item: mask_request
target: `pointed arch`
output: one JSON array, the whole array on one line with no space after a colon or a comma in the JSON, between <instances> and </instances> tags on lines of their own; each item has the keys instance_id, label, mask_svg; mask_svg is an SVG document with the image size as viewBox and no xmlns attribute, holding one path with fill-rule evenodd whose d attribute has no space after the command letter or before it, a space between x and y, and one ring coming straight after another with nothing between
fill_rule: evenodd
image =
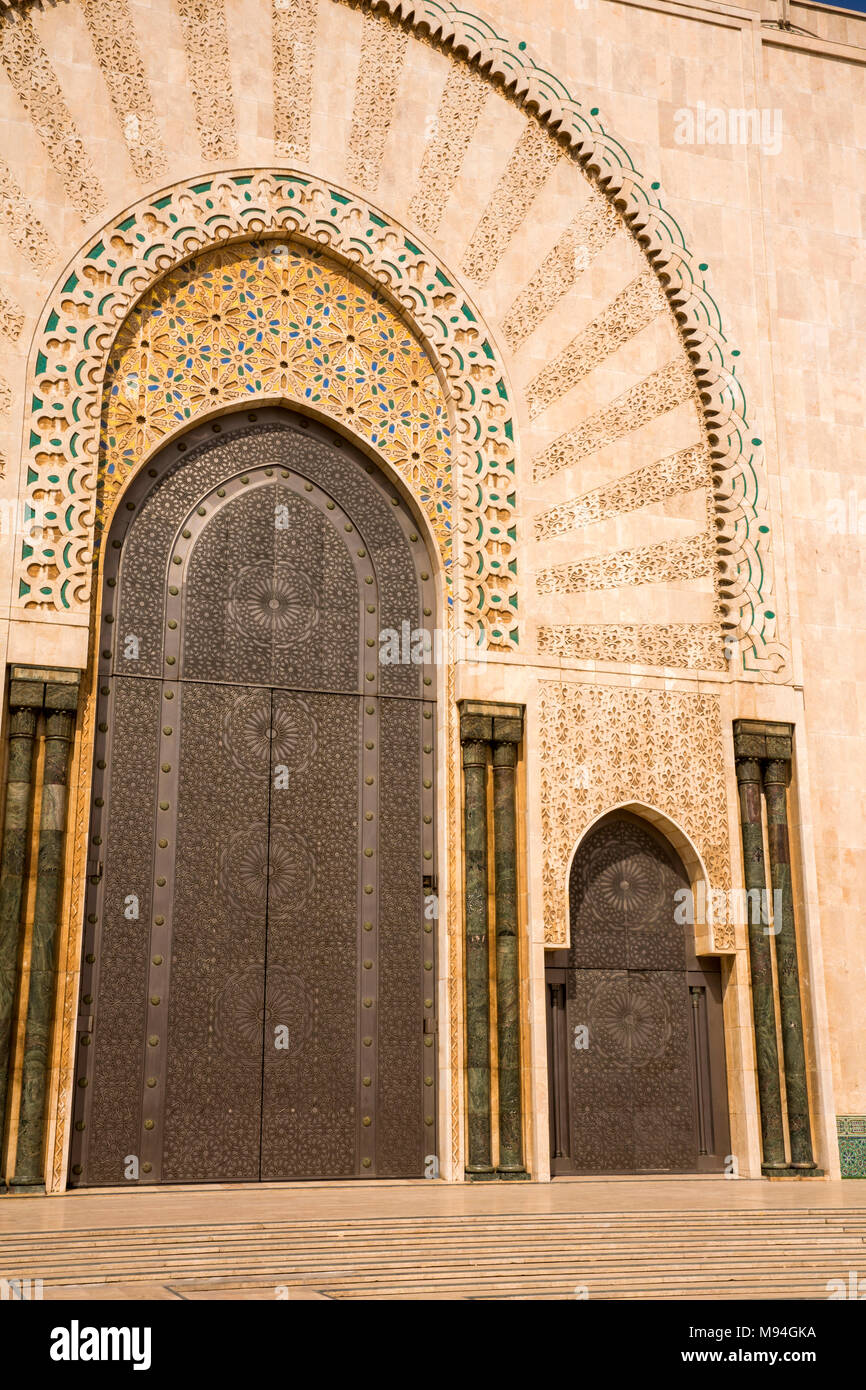
<instances>
[{"instance_id":1,"label":"pointed arch","mask_svg":"<svg viewBox=\"0 0 866 1390\"><path fill-rule=\"evenodd\" d=\"M655 806L644 802L628 799L601 809L581 830L565 867L564 893L565 897L564 918L568 923L568 933L570 942L570 918L568 908L569 887L573 865L581 847L600 822L619 812L627 812L654 829L678 856L688 876L697 909L694 916L695 936L695 950L698 955L721 954L713 938L712 924L701 918L700 905L708 901L712 886L700 849L678 821Z\"/></svg>"},{"instance_id":2,"label":"pointed arch","mask_svg":"<svg viewBox=\"0 0 866 1390\"><path fill-rule=\"evenodd\" d=\"M32 525L16 561L14 607L23 613L87 614L91 599L102 386L112 350L127 316L168 272L200 254L246 239L280 238L328 253L338 265L367 280L411 329L429 354L452 413L454 438L448 444L452 496L442 501L455 542L453 600L462 630L495 649L515 650L519 636L516 545L515 423L504 364L478 310L450 271L397 224L360 199L310 175L261 169L235 171L181 183L143 200L109 223L68 263L44 311L31 352L30 379L35 387L25 415L26 500ZM387 385L392 363L382 361L382 378ZM253 400L257 390L243 388L243 398Z\"/></svg>"}]
</instances>

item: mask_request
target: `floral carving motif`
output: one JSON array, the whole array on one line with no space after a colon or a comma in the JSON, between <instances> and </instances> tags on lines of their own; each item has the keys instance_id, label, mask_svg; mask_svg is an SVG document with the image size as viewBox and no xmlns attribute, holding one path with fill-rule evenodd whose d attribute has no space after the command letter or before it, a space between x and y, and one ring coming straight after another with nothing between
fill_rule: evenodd
<instances>
[{"instance_id":1,"label":"floral carving motif","mask_svg":"<svg viewBox=\"0 0 866 1390\"><path fill-rule=\"evenodd\" d=\"M479 74L461 65L452 65L440 99L437 112L430 124L427 142L418 173L409 211L418 223L431 233L437 231L476 128L479 117L490 95L490 87Z\"/></svg>"},{"instance_id":2,"label":"floral carving motif","mask_svg":"<svg viewBox=\"0 0 866 1390\"><path fill-rule=\"evenodd\" d=\"M27 112L53 166L62 180L70 202L87 218L102 210L105 202L104 192L93 168L90 158L67 106L56 74L29 15L19 10L7 10L0 23L0 60L19 99Z\"/></svg>"},{"instance_id":3,"label":"floral carving motif","mask_svg":"<svg viewBox=\"0 0 866 1390\"><path fill-rule=\"evenodd\" d=\"M550 134L531 119L517 143L507 166L479 222L464 256L462 270L480 284L488 279L517 229L528 214L532 201L564 154Z\"/></svg>"},{"instance_id":4,"label":"floral carving motif","mask_svg":"<svg viewBox=\"0 0 866 1390\"><path fill-rule=\"evenodd\" d=\"M135 173L143 183L165 174L167 161L137 40L129 0L82 0L84 14L99 64L105 78L112 104L121 126Z\"/></svg>"},{"instance_id":5,"label":"floral carving motif","mask_svg":"<svg viewBox=\"0 0 866 1390\"><path fill-rule=\"evenodd\" d=\"M14 342L19 338L24 325L24 313L13 299L0 290L0 333L10 341Z\"/></svg>"},{"instance_id":6,"label":"floral carving motif","mask_svg":"<svg viewBox=\"0 0 866 1390\"><path fill-rule=\"evenodd\" d=\"M598 110L581 103L555 75L535 62L525 48L497 33L487 21L449 0L344 0L401 20L420 37L484 73L488 81L506 90L584 169L609 206L605 218L620 217L654 266L677 319L694 377L713 458L712 470L716 507L719 583L725 626L737 643L744 670L772 680L787 680L787 652L777 638L766 482L760 438L751 436L743 387L736 374L739 351L728 343L716 302L705 279L707 267L691 256L678 223L659 200L658 187L641 176L624 147L600 122ZM515 346L581 272L585 257L575 258L566 233L509 314L509 340ZM502 243L497 229L487 224L485 212L480 227L491 235L476 246L472 264L482 274L488 273ZM536 282L543 301L536 312L527 301Z\"/></svg>"},{"instance_id":7,"label":"floral carving motif","mask_svg":"<svg viewBox=\"0 0 866 1390\"><path fill-rule=\"evenodd\" d=\"M263 823L251 825L236 833L222 851L220 862L220 888L238 910L253 917L263 917L265 910L272 921L277 922L302 910L314 887L314 860L306 846L284 825Z\"/></svg>"},{"instance_id":8,"label":"floral carving motif","mask_svg":"<svg viewBox=\"0 0 866 1390\"><path fill-rule=\"evenodd\" d=\"M255 561L239 572L230 595L227 615L230 623L241 633L246 633L255 645L284 651L306 640L318 621L317 594L306 575L288 562Z\"/></svg>"},{"instance_id":9,"label":"floral carving motif","mask_svg":"<svg viewBox=\"0 0 866 1390\"><path fill-rule=\"evenodd\" d=\"M555 357L542 370L527 387L527 401L531 418L535 417L566 393L594 368L645 327L668 307L656 277L648 272L636 278L607 305L602 312Z\"/></svg>"},{"instance_id":10,"label":"floral carving motif","mask_svg":"<svg viewBox=\"0 0 866 1390\"><path fill-rule=\"evenodd\" d=\"M614 516L636 510L642 507L710 484L710 456L706 444L702 443L685 449L575 498L539 513L534 520L534 535L536 540L545 540Z\"/></svg>"},{"instance_id":11,"label":"floral carving motif","mask_svg":"<svg viewBox=\"0 0 866 1390\"><path fill-rule=\"evenodd\" d=\"M556 439L535 458L532 477L537 482L551 477L590 454L612 443L660 415L672 410L690 398L696 399L696 385L686 359L678 358L625 391L610 404L596 411L578 426Z\"/></svg>"},{"instance_id":12,"label":"floral carving motif","mask_svg":"<svg viewBox=\"0 0 866 1390\"><path fill-rule=\"evenodd\" d=\"M279 159L307 161L309 157L313 67L315 48L317 0L272 0L273 91L274 97L274 151Z\"/></svg>"},{"instance_id":13,"label":"floral carving motif","mask_svg":"<svg viewBox=\"0 0 866 1390\"><path fill-rule=\"evenodd\" d=\"M537 571L537 589L540 594L582 592L615 588L622 586L666 582L704 577L712 574L714 559L714 542L710 532L703 532L680 540L616 551L606 555L544 568Z\"/></svg>"},{"instance_id":14,"label":"floral carving motif","mask_svg":"<svg viewBox=\"0 0 866 1390\"><path fill-rule=\"evenodd\" d=\"M664 1057L671 1034L670 1008L664 993L656 984L649 973L624 972L618 978L603 977L596 989L589 1007L589 1026L594 1045L600 1048L608 1062L621 1069L643 1068Z\"/></svg>"},{"instance_id":15,"label":"floral carving motif","mask_svg":"<svg viewBox=\"0 0 866 1390\"><path fill-rule=\"evenodd\" d=\"M538 651L568 658L695 670L726 670L721 633L717 624L618 624L541 625L538 631Z\"/></svg>"},{"instance_id":16,"label":"floral carving motif","mask_svg":"<svg viewBox=\"0 0 866 1390\"><path fill-rule=\"evenodd\" d=\"M232 85L225 0L176 0L183 30L189 84L193 100L202 156L207 161L231 158L237 151L236 117Z\"/></svg>"},{"instance_id":17,"label":"floral carving motif","mask_svg":"<svg viewBox=\"0 0 866 1390\"><path fill-rule=\"evenodd\" d=\"M269 961L266 974L263 964L249 966L223 988L214 1003L214 1029L216 1038L234 1060L258 1070L264 1065L270 1068L300 1054L313 1033L314 1006L308 990L299 975ZM278 1027L286 1029L284 1046L277 1050L273 1045L273 1030ZM263 1047L263 1032L269 1044Z\"/></svg>"},{"instance_id":18,"label":"floral carving motif","mask_svg":"<svg viewBox=\"0 0 866 1390\"><path fill-rule=\"evenodd\" d=\"M515 352L562 297L591 265L592 261L623 225L611 203L598 190L591 190L585 203L508 310L504 325L504 334Z\"/></svg>"},{"instance_id":19,"label":"floral carving motif","mask_svg":"<svg viewBox=\"0 0 866 1390\"><path fill-rule=\"evenodd\" d=\"M284 692L276 708L263 704L259 689L245 692L227 709L222 726L222 742L236 766L249 776L260 778L271 777L271 764L283 764L292 775L304 771L316 750L316 722L305 702Z\"/></svg>"},{"instance_id":20,"label":"floral carving motif","mask_svg":"<svg viewBox=\"0 0 866 1390\"><path fill-rule=\"evenodd\" d=\"M24 195L7 164L0 159L0 224L7 232L14 246L36 269L43 270L49 267L57 254L57 249L50 235L40 221L28 199Z\"/></svg>"},{"instance_id":21,"label":"floral carving motif","mask_svg":"<svg viewBox=\"0 0 866 1390\"><path fill-rule=\"evenodd\" d=\"M349 179L365 190L373 192L377 188L385 142L392 123L398 88L408 42L408 34L398 27L383 22L371 13L365 12L363 16L363 34L361 58L356 82L352 123L348 139L347 172Z\"/></svg>"}]
</instances>

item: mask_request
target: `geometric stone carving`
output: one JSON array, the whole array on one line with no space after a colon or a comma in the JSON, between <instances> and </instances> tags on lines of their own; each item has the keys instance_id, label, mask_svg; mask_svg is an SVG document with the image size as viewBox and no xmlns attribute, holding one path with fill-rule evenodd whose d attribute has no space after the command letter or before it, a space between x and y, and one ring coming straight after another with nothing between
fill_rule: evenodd
<instances>
[{"instance_id":1,"label":"geometric stone carving","mask_svg":"<svg viewBox=\"0 0 866 1390\"><path fill-rule=\"evenodd\" d=\"M549 681L539 682L538 765L540 769L540 792L545 945L560 946L567 941L568 871L574 848L590 823L601 813L632 801L661 812L679 826L699 851L711 888L730 890L731 874L720 702L719 696ZM722 920L710 928L715 952L735 949L734 925Z\"/></svg>"}]
</instances>

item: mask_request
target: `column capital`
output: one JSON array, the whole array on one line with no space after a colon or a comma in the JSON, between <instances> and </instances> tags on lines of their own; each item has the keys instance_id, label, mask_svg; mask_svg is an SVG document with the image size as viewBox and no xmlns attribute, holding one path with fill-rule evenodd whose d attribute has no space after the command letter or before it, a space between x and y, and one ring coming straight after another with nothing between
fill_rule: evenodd
<instances>
[{"instance_id":1,"label":"column capital","mask_svg":"<svg viewBox=\"0 0 866 1390\"><path fill-rule=\"evenodd\" d=\"M509 712L494 715L493 722L493 743L517 745L523 738L523 706L518 707L505 707ZM512 712L516 709L517 713Z\"/></svg>"},{"instance_id":2,"label":"column capital","mask_svg":"<svg viewBox=\"0 0 866 1390\"><path fill-rule=\"evenodd\" d=\"M780 758L770 758L765 764L763 770L764 786L778 785L784 788L788 785L791 762Z\"/></svg>"},{"instance_id":3,"label":"column capital","mask_svg":"<svg viewBox=\"0 0 866 1390\"><path fill-rule=\"evenodd\" d=\"M458 703L461 741L473 741L481 739L495 743L519 743L523 735L524 705L517 704L472 700L462 700Z\"/></svg>"},{"instance_id":4,"label":"column capital","mask_svg":"<svg viewBox=\"0 0 866 1390\"><path fill-rule=\"evenodd\" d=\"M765 761L769 759L791 762L793 750L793 725L789 723L738 719L733 721L735 757Z\"/></svg>"},{"instance_id":5,"label":"column capital","mask_svg":"<svg viewBox=\"0 0 866 1390\"><path fill-rule=\"evenodd\" d=\"M512 741L494 741L493 748L493 768L515 768L517 764L517 756L518 740Z\"/></svg>"},{"instance_id":6,"label":"column capital","mask_svg":"<svg viewBox=\"0 0 866 1390\"><path fill-rule=\"evenodd\" d=\"M739 784L761 783L761 764L754 756L736 755L735 760L736 777Z\"/></svg>"},{"instance_id":7,"label":"column capital","mask_svg":"<svg viewBox=\"0 0 866 1390\"><path fill-rule=\"evenodd\" d=\"M73 669L32 667L12 665L10 673L9 704L10 709L25 708L73 711L77 709L81 672Z\"/></svg>"}]
</instances>

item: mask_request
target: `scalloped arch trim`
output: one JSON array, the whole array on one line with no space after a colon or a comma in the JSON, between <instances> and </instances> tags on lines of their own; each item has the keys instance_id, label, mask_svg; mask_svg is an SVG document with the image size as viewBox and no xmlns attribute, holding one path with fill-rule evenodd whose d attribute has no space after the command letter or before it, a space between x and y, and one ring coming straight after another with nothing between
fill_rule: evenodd
<instances>
[{"instance_id":1,"label":"scalloped arch trim","mask_svg":"<svg viewBox=\"0 0 866 1390\"><path fill-rule=\"evenodd\" d=\"M421 38L469 63L541 123L567 149L622 216L655 271L671 305L697 382L710 445L718 532L719 588L731 656L739 652L744 670L777 680L785 679L789 653L779 641L772 564L767 488L762 443L748 426L746 397L734 363L740 352L727 341L719 310L703 278L707 267L689 253L681 227L659 200L659 182L648 181L636 168L624 146L602 126L597 108L587 109L556 76L537 64L522 44L501 36L483 18L444 0L343 0L343 4L388 16Z\"/></svg>"},{"instance_id":2,"label":"scalloped arch trim","mask_svg":"<svg viewBox=\"0 0 866 1390\"><path fill-rule=\"evenodd\" d=\"M19 607L72 614L86 612L90 604L99 478L98 460L102 386L109 357L124 322L149 289L172 269L202 252L237 241L276 237L321 249L372 282L389 298L432 358L454 418L449 451L452 554L449 577L456 624L475 641L513 651L518 640L514 424L504 366L475 306L436 257L368 204L333 185L299 173L243 170L181 183L141 201L109 224L69 263L37 329L30 379L34 386L27 419L27 497L32 526L18 559L16 597ZM192 423L195 416L181 414L176 429Z\"/></svg>"}]
</instances>

